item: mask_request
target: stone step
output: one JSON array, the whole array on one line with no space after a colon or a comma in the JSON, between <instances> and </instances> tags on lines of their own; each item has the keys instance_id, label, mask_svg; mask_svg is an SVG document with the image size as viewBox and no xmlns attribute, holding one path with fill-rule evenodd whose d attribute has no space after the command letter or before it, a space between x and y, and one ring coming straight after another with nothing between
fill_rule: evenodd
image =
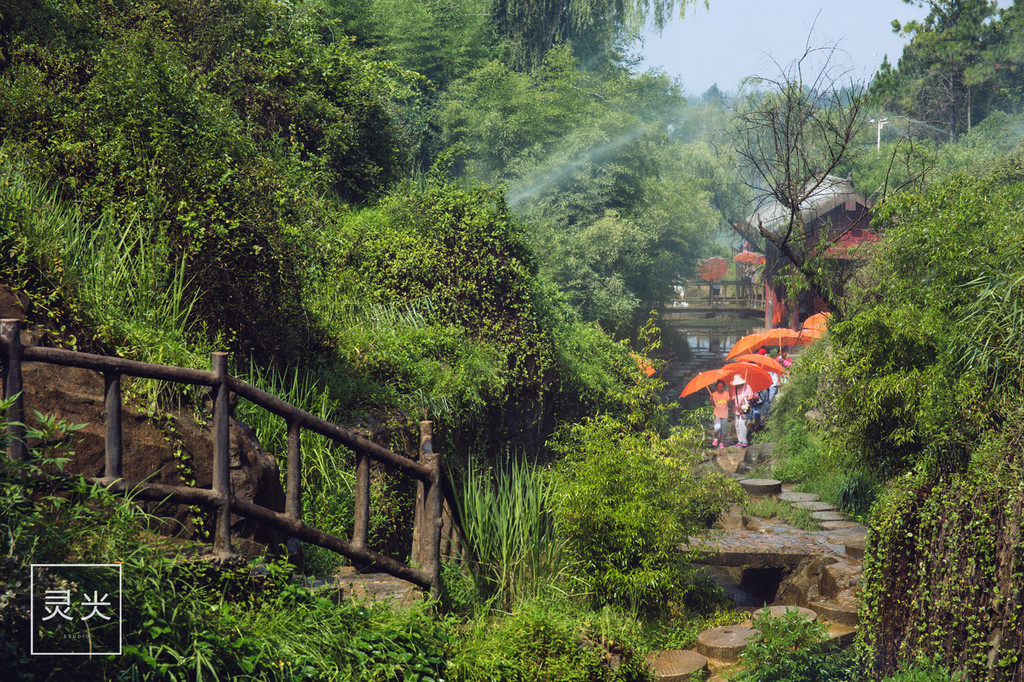
<instances>
[{"instance_id":1,"label":"stone step","mask_svg":"<svg viewBox=\"0 0 1024 682\"><path fill-rule=\"evenodd\" d=\"M740 480L740 484L747 493L752 496L764 496L777 495L781 493L781 481L770 479L748 479Z\"/></svg>"},{"instance_id":2,"label":"stone step","mask_svg":"<svg viewBox=\"0 0 1024 682\"><path fill-rule=\"evenodd\" d=\"M733 625L731 626L722 626L701 632L697 638L697 652L708 658L731 663L739 660L739 656L749 641L761 632L757 629L745 626Z\"/></svg>"},{"instance_id":3,"label":"stone step","mask_svg":"<svg viewBox=\"0 0 1024 682\"><path fill-rule=\"evenodd\" d=\"M812 512L835 511L836 509L833 505L819 501L807 501L803 502L799 502L791 503L794 507L807 510Z\"/></svg>"},{"instance_id":4,"label":"stone step","mask_svg":"<svg viewBox=\"0 0 1024 682\"><path fill-rule=\"evenodd\" d=\"M654 673L654 678L660 682L685 682L691 680L703 680L709 671L708 660L704 655L692 650L667 650L659 652L651 653L646 656L647 663Z\"/></svg>"},{"instance_id":5,"label":"stone step","mask_svg":"<svg viewBox=\"0 0 1024 682\"><path fill-rule=\"evenodd\" d=\"M820 522L835 521L844 521L848 519L847 515L845 513L836 511L819 511L811 513L811 518Z\"/></svg>"},{"instance_id":6,"label":"stone step","mask_svg":"<svg viewBox=\"0 0 1024 682\"><path fill-rule=\"evenodd\" d=\"M840 604L831 602L813 601L808 604L822 619L840 625L851 627L855 627L858 623L859 619L856 606Z\"/></svg>"},{"instance_id":7,"label":"stone step","mask_svg":"<svg viewBox=\"0 0 1024 682\"><path fill-rule=\"evenodd\" d=\"M847 520L839 520L835 521L825 521L821 522L821 525L824 530L840 530L854 528L862 525L856 522Z\"/></svg>"},{"instance_id":8,"label":"stone step","mask_svg":"<svg viewBox=\"0 0 1024 682\"><path fill-rule=\"evenodd\" d=\"M856 559L863 559L866 549L866 543L846 543L844 546L845 553L848 557Z\"/></svg>"},{"instance_id":9,"label":"stone step","mask_svg":"<svg viewBox=\"0 0 1024 682\"><path fill-rule=\"evenodd\" d=\"M811 502L816 502L820 500L820 496L812 493L786 491L779 495L779 500L792 503ZM787 486L783 486L784 489Z\"/></svg>"}]
</instances>

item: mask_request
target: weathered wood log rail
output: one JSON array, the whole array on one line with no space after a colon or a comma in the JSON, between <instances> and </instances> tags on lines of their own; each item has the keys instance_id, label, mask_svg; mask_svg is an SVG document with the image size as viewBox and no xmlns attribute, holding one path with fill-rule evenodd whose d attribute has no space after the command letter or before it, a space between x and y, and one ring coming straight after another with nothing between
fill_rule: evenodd
<instances>
[{"instance_id":1,"label":"weathered wood log rail","mask_svg":"<svg viewBox=\"0 0 1024 682\"><path fill-rule=\"evenodd\" d=\"M54 348L22 346L19 320L0 320L0 353L3 363L3 398L16 397L6 415L8 439L7 457L20 461L26 457L22 368L23 362L39 362L93 370L103 374L105 385L105 476L91 479L116 492L127 492L144 499L165 500L210 508L216 513L213 550L218 557L231 556L230 512L264 524L430 590L437 598L440 585L440 547L444 480L439 454L432 450L432 422L420 423L420 462L401 456L359 435L302 410L227 373L227 352L212 353L212 371L166 366ZM213 399L213 477L211 489L128 481L122 478L121 381L122 375L210 387ZM283 514L231 494L229 471L229 395L230 391L287 420L286 502ZM355 514L352 539L344 540L308 525L302 521L300 436L302 428L320 434L356 452ZM413 566L368 549L370 459L394 468L418 481L411 558Z\"/></svg>"}]
</instances>

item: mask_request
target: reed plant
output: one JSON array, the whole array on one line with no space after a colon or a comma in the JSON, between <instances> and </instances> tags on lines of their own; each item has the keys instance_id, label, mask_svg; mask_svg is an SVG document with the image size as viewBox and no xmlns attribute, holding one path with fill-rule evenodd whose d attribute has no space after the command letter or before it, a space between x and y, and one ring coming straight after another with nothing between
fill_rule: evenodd
<instances>
[{"instance_id":1,"label":"reed plant","mask_svg":"<svg viewBox=\"0 0 1024 682\"><path fill-rule=\"evenodd\" d=\"M564 541L558 534L552 509L553 499L551 484L544 470L521 459L513 459L506 469L497 471L485 470L473 465L467 467L457 499L467 553L466 565L482 601L505 611L523 600L542 595L562 578L565 567L563 556Z\"/></svg>"}]
</instances>

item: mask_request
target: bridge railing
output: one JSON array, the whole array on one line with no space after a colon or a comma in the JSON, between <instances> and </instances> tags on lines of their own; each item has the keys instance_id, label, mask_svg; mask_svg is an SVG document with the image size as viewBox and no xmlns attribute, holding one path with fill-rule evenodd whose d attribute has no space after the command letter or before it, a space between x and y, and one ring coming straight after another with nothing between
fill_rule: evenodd
<instances>
[{"instance_id":1,"label":"bridge railing","mask_svg":"<svg viewBox=\"0 0 1024 682\"><path fill-rule=\"evenodd\" d=\"M667 302L667 307L675 307L684 302L690 305L707 306L715 307L720 306L735 306L759 308L764 306L764 293L763 286L744 280L723 280L719 282L710 282L702 280L684 281L678 284L682 289L681 297Z\"/></svg>"},{"instance_id":2,"label":"bridge railing","mask_svg":"<svg viewBox=\"0 0 1024 682\"><path fill-rule=\"evenodd\" d=\"M131 492L141 498L199 505L216 511L213 552L220 557L231 556L230 516L232 512L280 530L293 537L330 550L430 590L436 598L440 585L440 547L444 481L439 454L432 450L432 422L420 423L420 462L399 455L340 426L327 422L227 373L227 353L213 352L210 371L160 365L61 349L21 345L19 320L0 320L0 353L3 363L3 398L17 396L6 415L8 434L7 457L20 461L26 457L22 362L38 362L93 370L103 374L105 386L105 464L103 477L90 479L118 492ZM123 480L122 473L121 376L132 376L209 387L213 398L213 476L211 489ZM229 472L229 392L233 392L286 420L287 427L286 500L283 514L232 495ZM302 428L320 434L356 452L355 512L352 539L345 540L304 524L301 500L302 460L300 442ZM370 460L385 464L418 481L413 534L411 565L368 549Z\"/></svg>"}]
</instances>

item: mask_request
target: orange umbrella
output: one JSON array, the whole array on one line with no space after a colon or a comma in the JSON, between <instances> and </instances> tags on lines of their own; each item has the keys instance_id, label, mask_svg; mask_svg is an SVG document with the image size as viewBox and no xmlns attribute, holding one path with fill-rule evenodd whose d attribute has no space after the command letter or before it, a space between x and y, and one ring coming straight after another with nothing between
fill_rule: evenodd
<instances>
[{"instance_id":1,"label":"orange umbrella","mask_svg":"<svg viewBox=\"0 0 1024 682\"><path fill-rule=\"evenodd\" d=\"M767 371L758 367L744 363L734 363L726 364L722 369L728 378L726 380L730 385L734 376L741 376L749 384L754 391L766 390L773 384L773 380Z\"/></svg>"},{"instance_id":2,"label":"orange umbrella","mask_svg":"<svg viewBox=\"0 0 1024 682\"><path fill-rule=\"evenodd\" d=\"M715 383L720 379L725 380L726 373L721 369L715 369L702 372L692 379L684 388L680 395L680 398L698 391L703 388L707 388Z\"/></svg>"},{"instance_id":3,"label":"orange umbrella","mask_svg":"<svg viewBox=\"0 0 1024 682\"><path fill-rule=\"evenodd\" d=\"M765 355L751 354L745 354L733 358L734 362L746 363L755 365L770 372L779 373L788 373L788 370L784 367L776 360Z\"/></svg>"},{"instance_id":4,"label":"orange umbrella","mask_svg":"<svg viewBox=\"0 0 1024 682\"><path fill-rule=\"evenodd\" d=\"M762 264L766 262L766 258L764 254L744 250L734 256L733 260L739 262L749 264Z\"/></svg>"},{"instance_id":5,"label":"orange umbrella","mask_svg":"<svg viewBox=\"0 0 1024 682\"><path fill-rule=\"evenodd\" d=\"M701 263L699 270L700 276L706 281L718 281L722 279L726 273L728 266L726 259L719 257L713 257L707 259Z\"/></svg>"},{"instance_id":6,"label":"orange umbrella","mask_svg":"<svg viewBox=\"0 0 1024 682\"><path fill-rule=\"evenodd\" d=\"M830 314L829 312L821 312L813 315L804 320L802 327L804 329L811 329L821 331L825 331Z\"/></svg>"},{"instance_id":7,"label":"orange umbrella","mask_svg":"<svg viewBox=\"0 0 1024 682\"><path fill-rule=\"evenodd\" d=\"M726 359L732 359L740 355L750 353L761 347L774 346L782 347L796 345L808 345L815 339L820 337L822 333L811 330L807 330L800 332L785 328L780 328L762 332L758 332L744 336L732 347Z\"/></svg>"}]
</instances>

